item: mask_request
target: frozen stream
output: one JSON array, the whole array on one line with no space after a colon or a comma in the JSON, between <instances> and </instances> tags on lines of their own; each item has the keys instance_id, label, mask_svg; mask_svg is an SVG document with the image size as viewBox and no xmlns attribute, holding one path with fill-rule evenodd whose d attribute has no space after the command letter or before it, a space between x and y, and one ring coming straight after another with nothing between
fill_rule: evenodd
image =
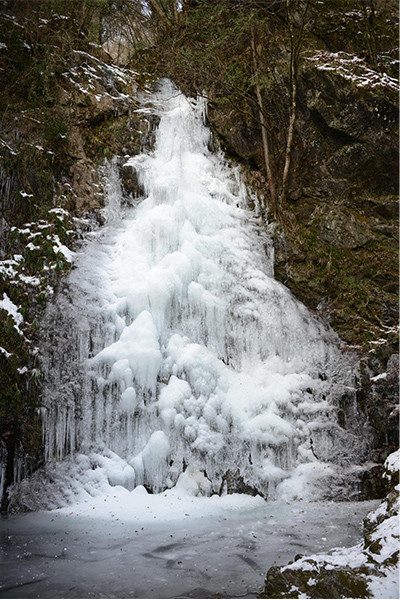
<instances>
[{"instance_id":1,"label":"frozen stream","mask_svg":"<svg viewBox=\"0 0 400 600\"><path fill-rule=\"evenodd\" d=\"M362 519L378 502L350 503L297 503L266 502L259 498L238 495L204 498L191 497L172 490L160 495L148 495L140 489L130 493L118 486L109 494L65 509L1 518L1 559L0 598L227 598L244 597L255 598L269 567L293 559L296 554L325 551L335 546L350 546L360 541Z\"/></svg>"}]
</instances>

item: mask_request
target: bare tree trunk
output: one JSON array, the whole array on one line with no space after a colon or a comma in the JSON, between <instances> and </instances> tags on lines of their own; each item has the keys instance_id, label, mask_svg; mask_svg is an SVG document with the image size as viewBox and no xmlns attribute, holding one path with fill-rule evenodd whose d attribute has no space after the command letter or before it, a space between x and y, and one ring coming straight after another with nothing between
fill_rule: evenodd
<instances>
[{"instance_id":1,"label":"bare tree trunk","mask_svg":"<svg viewBox=\"0 0 400 600\"><path fill-rule=\"evenodd\" d=\"M291 21L289 10L289 4L290 0L286 0L290 41L290 73L289 77L290 81L289 121L285 154L285 160L282 179L282 184L280 196L280 202L283 203L286 199L287 188L291 161L291 157L293 142L295 119L296 121L297 95L297 61L294 36L293 25Z\"/></svg>"},{"instance_id":2,"label":"bare tree trunk","mask_svg":"<svg viewBox=\"0 0 400 600\"><path fill-rule=\"evenodd\" d=\"M270 194L272 202L274 217L276 220L278 211L277 200L274 180L270 163L270 156L269 147L266 124L263 109L262 99L258 76L258 67L254 29L252 25L251 32L251 45L253 60L256 93L259 110L259 117L261 126L264 160Z\"/></svg>"},{"instance_id":3,"label":"bare tree trunk","mask_svg":"<svg viewBox=\"0 0 400 600\"><path fill-rule=\"evenodd\" d=\"M294 127L296 118L297 98L297 83L295 80L292 85L291 94L291 102L289 112L289 124L288 129L287 142L285 154L285 161L282 179L281 202L286 201L286 196L289 174L291 162L291 158L293 143L294 131Z\"/></svg>"},{"instance_id":4,"label":"bare tree trunk","mask_svg":"<svg viewBox=\"0 0 400 600\"><path fill-rule=\"evenodd\" d=\"M171 27L172 24L170 20L167 16L165 12L162 7L158 1L159 0L150 0L151 5L154 9L163 22L163 23L169 27Z\"/></svg>"},{"instance_id":5,"label":"bare tree trunk","mask_svg":"<svg viewBox=\"0 0 400 600\"><path fill-rule=\"evenodd\" d=\"M294 132L297 108L297 81L299 56L302 44L306 22L307 12L310 4L310 0L307 1L303 12L298 34L296 40L295 31L295 27L290 10L293 5L292 0L286 0L286 8L287 18L290 40L290 92L289 115L289 121L285 154L285 160L282 179L282 184L280 196L280 203L284 202L286 198L290 170L293 144Z\"/></svg>"},{"instance_id":6,"label":"bare tree trunk","mask_svg":"<svg viewBox=\"0 0 400 600\"><path fill-rule=\"evenodd\" d=\"M173 10L175 22L177 25L179 20L178 4L177 0L173 0Z\"/></svg>"},{"instance_id":7,"label":"bare tree trunk","mask_svg":"<svg viewBox=\"0 0 400 600\"><path fill-rule=\"evenodd\" d=\"M366 40L367 44L370 63L374 70L379 70L378 64L375 35L374 27L375 15L374 4L373 0L370 0L369 5L369 11L368 9L366 0L361 1L362 6L364 21Z\"/></svg>"}]
</instances>

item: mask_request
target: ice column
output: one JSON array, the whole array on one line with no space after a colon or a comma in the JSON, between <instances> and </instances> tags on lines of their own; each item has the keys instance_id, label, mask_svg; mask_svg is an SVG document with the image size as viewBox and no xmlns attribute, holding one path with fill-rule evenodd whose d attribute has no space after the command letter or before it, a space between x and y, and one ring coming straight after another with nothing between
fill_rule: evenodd
<instances>
[{"instance_id":1,"label":"ice column","mask_svg":"<svg viewBox=\"0 0 400 600\"><path fill-rule=\"evenodd\" d=\"M117 170L111 170L109 188L110 206L104 211L114 217L90 239L81 253L57 310L68 341L63 351L70 354L69 368L60 371L61 349L54 350L48 367L46 434L48 456L61 456L72 449L122 460L130 472L128 488L142 483L155 492L174 484L186 468L203 473L211 481L210 490L252 488L269 495L278 494L280 484L295 476L297 482L327 469L318 459L318 448L312 444L312 432L336 429L337 378L346 378L336 337L273 278L271 243L263 223L247 208L248 198L237 169L219 152L209 151L210 133L203 123L204 102L186 99L169 81L163 81L143 110L154 112L160 119L153 150L128 159L127 164L134 169L145 194L136 207L119 213ZM58 362L59 375L52 379L50 362Z\"/></svg>"}]
</instances>

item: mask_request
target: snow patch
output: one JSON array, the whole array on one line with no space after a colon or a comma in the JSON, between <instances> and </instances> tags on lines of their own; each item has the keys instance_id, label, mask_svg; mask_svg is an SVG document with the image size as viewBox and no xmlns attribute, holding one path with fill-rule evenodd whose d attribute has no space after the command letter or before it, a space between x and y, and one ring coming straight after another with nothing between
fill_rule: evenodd
<instances>
[{"instance_id":1,"label":"snow patch","mask_svg":"<svg viewBox=\"0 0 400 600\"><path fill-rule=\"evenodd\" d=\"M20 326L24 321L23 316L20 314L19 309L10 299L4 291L3 295L3 299L0 303L0 309L4 310L11 316L14 321L14 327L20 335L24 335L20 328Z\"/></svg>"}]
</instances>

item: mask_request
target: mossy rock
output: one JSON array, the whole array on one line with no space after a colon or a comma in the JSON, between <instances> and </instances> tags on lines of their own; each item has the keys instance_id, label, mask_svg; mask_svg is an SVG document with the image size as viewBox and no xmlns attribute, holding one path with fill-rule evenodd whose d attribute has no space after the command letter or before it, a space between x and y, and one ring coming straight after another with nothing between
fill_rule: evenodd
<instances>
[{"instance_id":1,"label":"mossy rock","mask_svg":"<svg viewBox=\"0 0 400 600\"><path fill-rule=\"evenodd\" d=\"M328 569L321 567L317 570L312 569L306 571L288 568L272 567L267 574L264 591L257 597L262 598L299 598L306 594L308 598L367 598L371 597L369 593L366 579L361 575L359 571L350 568L336 569Z\"/></svg>"}]
</instances>

